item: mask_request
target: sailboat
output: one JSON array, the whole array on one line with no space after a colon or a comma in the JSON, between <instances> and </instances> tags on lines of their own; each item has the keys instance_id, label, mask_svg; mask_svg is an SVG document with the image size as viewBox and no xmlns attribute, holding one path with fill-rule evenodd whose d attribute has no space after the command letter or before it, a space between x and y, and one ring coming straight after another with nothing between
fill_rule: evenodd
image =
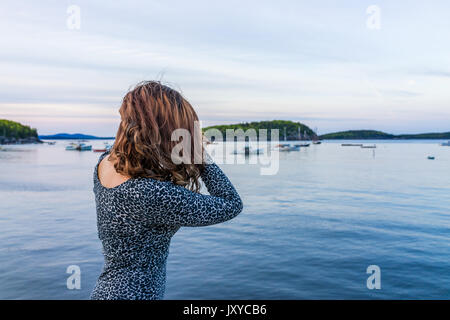
<instances>
[{"instance_id":1,"label":"sailboat","mask_svg":"<svg viewBox=\"0 0 450 320\"><path fill-rule=\"evenodd\" d=\"M306 143L302 144L295 144L294 146L298 148L305 147L309 147L310 145L309 143ZM298 127L298 132L300 142L302 140L302 136L300 127ZM307 137L306 136L306 133L304 133L303 138Z\"/></svg>"},{"instance_id":2,"label":"sailboat","mask_svg":"<svg viewBox=\"0 0 450 320\"><path fill-rule=\"evenodd\" d=\"M300 148L297 145L291 146L291 144L287 142L286 128L284 126L284 142L286 143L279 144L274 147L277 149L281 152L298 151L299 151Z\"/></svg>"},{"instance_id":3,"label":"sailboat","mask_svg":"<svg viewBox=\"0 0 450 320\"><path fill-rule=\"evenodd\" d=\"M315 134L315 135L312 141L314 143L312 144L318 145L322 143L319 139L318 137L318 133L317 135L318 131L316 127L314 132Z\"/></svg>"}]
</instances>

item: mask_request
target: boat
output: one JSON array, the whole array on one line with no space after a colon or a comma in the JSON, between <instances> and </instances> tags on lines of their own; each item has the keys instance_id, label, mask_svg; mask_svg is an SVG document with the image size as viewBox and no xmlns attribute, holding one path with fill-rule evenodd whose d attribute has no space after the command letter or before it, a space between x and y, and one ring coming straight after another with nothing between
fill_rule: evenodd
<instances>
[{"instance_id":1,"label":"boat","mask_svg":"<svg viewBox=\"0 0 450 320\"><path fill-rule=\"evenodd\" d=\"M300 147L296 146L292 146L288 143L283 143L285 144L279 144L274 147L274 149L279 149L277 150L281 152L294 151L299 151L300 149Z\"/></svg>"},{"instance_id":2,"label":"boat","mask_svg":"<svg viewBox=\"0 0 450 320\"><path fill-rule=\"evenodd\" d=\"M279 144L275 146L275 148L286 147L290 146L290 144L289 143L285 143L283 144Z\"/></svg>"},{"instance_id":3,"label":"boat","mask_svg":"<svg viewBox=\"0 0 450 320\"><path fill-rule=\"evenodd\" d=\"M299 151L299 147L293 146L292 147L290 143L287 143L287 140L286 127L284 127L284 142L286 143L279 144L274 147L274 149L279 151L280 152L286 152L295 151Z\"/></svg>"},{"instance_id":4,"label":"boat","mask_svg":"<svg viewBox=\"0 0 450 320\"><path fill-rule=\"evenodd\" d=\"M87 145L84 143L80 143L77 148L78 151L88 151L92 150L92 146L91 145Z\"/></svg>"},{"instance_id":5,"label":"boat","mask_svg":"<svg viewBox=\"0 0 450 320\"><path fill-rule=\"evenodd\" d=\"M300 126L298 129L298 138L300 141L304 140L308 140L308 135L305 131L302 136L302 133L301 135ZM302 147L309 147L310 145L310 143L305 143L301 144L295 144L294 146L299 148ZM316 144L320 144L321 142L313 139L313 143ZM317 142L319 143L316 143Z\"/></svg>"},{"instance_id":6,"label":"boat","mask_svg":"<svg viewBox=\"0 0 450 320\"><path fill-rule=\"evenodd\" d=\"M92 150L92 146L91 145L87 145L84 143L78 143L80 144L74 143L72 143L67 146L66 146L65 150L70 151L88 151Z\"/></svg>"},{"instance_id":7,"label":"boat","mask_svg":"<svg viewBox=\"0 0 450 320\"><path fill-rule=\"evenodd\" d=\"M442 146L450 146L450 141L446 142L445 142L440 145Z\"/></svg>"},{"instance_id":8,"label":"boat","mask_svg":"<svg viewBox=\"0 0 450 320\"><path fill-rule=\"evenodd\" d=\"M103 148L97 148L93 149L93 152L104 152L109 151L112 147L112 145L110 145L107 143L105 143L105 147Z\"/></svg>"},{"instance_id":9,"label":"boat","mask_svg":"<svg viewBox=\"0 0 450 320\"><path fill-rule=\"evenodd\" d=\"M376 145L361 145L361 148L369 148L373 149L376 148Z\"/></svg>"},{"instance_id":10,"label":"boat","mask_svg":"<svg viewBox=\"0 0 450 320\"><path fill-rule=\"evenodd\" d=\"M293 145L295 146L293 146L289 145L287 146L283 146L279 148L279 151L285 152L286 151L299 151L300 149L300 147L298 146Z\"/></svg>"},{"instance_id":11,"label":"boat","mask_svg":"<svg viewBox=\"0 0 450 320\"><path fill-rule=\"evenodd\" d=\"M78 150L76 149L78 145L75 143L71 143L67 146L66 146L65 150L69 151Z\"/></svg>"},{"instance_id":12,"label":"boat","mask_svg":"<svg viewBox=\"0 0 450 320\"><path fill-rule=\"evenodd\" d=\"M299 151L301 147L309 146L309 144L300 144L290 145L292 144L285 142L287 141L286 128L284 128L284 142L286 143L279 144L274 147L274 149L276 149L281 152ZM300 141L302 138L302 136L300 130L300 126L298 129L299 137Z\"/></svg>"},{"instance_id":13,"label":"boat","mask_svg":"<svg viewBox=\"0 0 450 320\"><path fill-rule=\"evenodd\" d=\"M234 150L232 154L238 155L239 154L243 154L247 156L256 154L257 155L265 153L263 152L265 151L261 148L253 149L253 148L249 146L245 146L242 150L238 151L239 150Z\"/></svg>"},{"instance_id":14,"label":"boat","mask_svg":"<svg viewBox=\"0 0 450 320\"><path fill-rule=\"evenodd\" d=\"M342 144L340 145L344 147L349 146L356 146L363 147L363 144L358 144L344 143L346 144Z\"/></svg>"},{"instance_id":15,"label":"boat","mask_svg":"<svg viewBox=\"0 0 450 320\"><path fill-rule=\"evenodd\" d=\"M433 156L428 156L428 158L427 156L428 160L435 160L435 157Z\"/></svg>"},{"instance_id":16,"label":"boat","mask_svg":"<svg viewBox=\"0 0 450 320\"><path fill-rule=\"evenodd\" d=\"M314 130L314 138L312 139L312 143L316 145L318 145L322 143L319 138L318 133L317 135L318 131L317 126Z\"/></svg>"},{"instance_id":17,"label":"boat","mask_svg":"<svg viewBox=\"0 0 450 320\"><path fill-rule=\"evenodd\" d=\"M56 143L56 141L51 141L46 143L49 145L55 145Z\"/></svg>"}]
</instances>

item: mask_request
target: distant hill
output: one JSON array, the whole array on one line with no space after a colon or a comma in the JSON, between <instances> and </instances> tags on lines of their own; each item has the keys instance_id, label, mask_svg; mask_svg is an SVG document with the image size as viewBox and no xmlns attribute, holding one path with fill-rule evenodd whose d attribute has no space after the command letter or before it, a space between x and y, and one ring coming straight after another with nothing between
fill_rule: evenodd
<instances>
[{"instance_id":1,"label":"distant hill","mask_svg":"<svg viewBox=\"0 0 450 320\"><path fill-rule=\"evenodd\" d=\"M395 136L391 134L385 133L380 131L368 130L348 130L350 131L345 131L333 133L325 134L320 136L320 139L350 139L348 140L355 139L393 139Z\"/></svg>"},{"instance_id":2,"label":"distant hill","mask_svg":"<svg viewBox=\"0 0 450 320\"><path fill-rule=\"evenodd\" d=\"M353 140L376 139L450 139L450 132L444 133L434 133L412 134L403 134L397 135L389 134L384 132L372 130L352 130L348 131L345 131L326 134L320 136L320 139L338 139Z\"/></svg>"},{"instance_id":3,"label":"distant hill","mask_svg":"<svg viewBox=\"0 0 450 320\"><path fill-rule=\"evenodd\" d=\"M267 138L270 139L272 129L279 129L279 139L284 141L284 130L286 130L286 140L299 140L299 131L301 134L303 139L312 139L317 137L314 131L307 126L299 122L288 121L284 120L273 120L271 121L245 122L236 124L211 126L203 128L203 132L210 129L217 129L221 132L224 139L226 139L226 129L231 129L236 130L241 128L244 132L249 129L255 129L258 135L258 129L267 129Z\"/></svg>"},{"instance_id":4,"label":"distant hill","mask_svg":"<svg viewBox=\"0 0 450 320\"><path fill-rule=\"evenodd\" d=\"M37 130L28 126L19 123L14 121L4 119L0 119L0 144L13 144L20 143L18 144L27 143L39 143L40 141L38 137Z\"/></svg>"},{"instance_id":5,"label":"distant hill","mask_svg":"<svg viewBox=\"0 0 450 320\"><path fill-rule=\"evenodd\" d=\"M102 139L100 140L105 140L116 139L113 137L99 137L91 135L87 135L79 133L70 134L66 133L57 133L59 134L51 135L45 135L39 136L40 139L45 140L97 140Z\"/></svg>"},{"instance_id":6,"label":"distant hill","mask_svg":"<svg viewBox=\"0 0 450 320\"><path fill-rule=\"evenodd\" d=\"M450 139L450 132L447 132L443 133L433 133L413 134L406 134L396 135L396 139Z\"/></svg>"}]
</instances>

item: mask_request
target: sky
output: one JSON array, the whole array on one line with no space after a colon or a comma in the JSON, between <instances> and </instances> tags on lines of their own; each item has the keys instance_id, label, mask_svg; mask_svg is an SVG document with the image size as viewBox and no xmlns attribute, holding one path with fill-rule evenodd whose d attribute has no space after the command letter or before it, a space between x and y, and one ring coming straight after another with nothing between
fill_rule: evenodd
<instances>
[{"instance_id":1,"label":"sky","mask_svg":"<svg viewBox=\"0 0 450 320\"><path fill-rule=\"evenodd\" d=\"M64 132L114 136L120 119L118 109L126 92L141 80L158 80L180 91L196 110L203 126L275 119L299 121L322 133L354 129L374 129L394 133L435 132L450 131L450 1L425 1L326 1L233 1L121 1L45 1L2 0L0 8L0 117L36 127L40 135Z\"/></svg>"}]
</instances>

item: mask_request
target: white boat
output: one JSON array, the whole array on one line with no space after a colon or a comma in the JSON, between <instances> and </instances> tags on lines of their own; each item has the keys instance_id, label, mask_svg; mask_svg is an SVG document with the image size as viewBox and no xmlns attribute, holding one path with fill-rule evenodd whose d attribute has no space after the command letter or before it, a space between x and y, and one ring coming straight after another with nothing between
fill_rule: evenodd
<instances>
[{"instance_id":1,"label":"white boat","mask_svg":"<svg viewBox=\"0 0 450 320\"><path fill-rule=\"evenodd\" d=\"M275 149L278 149L278 151L283 152L298 151L300 150L300 146L298 145L291 146L290 144L280 144L275 147Z\"/></svg>"},{"instance_id":2,"label":"white boat","mask_svg":"<svg viewBox=\"0 0 450 320\"><path fill-rule=\"evenodd\" d=\"M77 148L77 150L82 151L88 151L92 150L92 145L87 145L84 143L80 143Z\"/></svg>"},{"instance_id":3,"label":"white boat","mask_svg":"<svg viewBox=\"0 0 450 320\"><path fill-rule=\"evenodd\" d=\"M80 144L74 143L72 143L67 146L66 145L66 150L69 151L88 151L92 150L92 146L91 145L87 145L84 143L78 143Z\"/></svg>"},{"instance_id":4,"label":"white boat","mask_svg":"<svg viewBox=\"0 0 450 320\"><path fill-rule=\"evenodd\" d=\"M69 151L78 150L76 149L78 145L75 143L71 143L67 146L66 146L65 150Z\"/></svg>"},{"instance_id":5,"label":"white boat","mask_svg":"<svg viewBox=\"0 0 450 320\"><path fill-rule=\"evenodd\" d=\"M442 146L450 146L450 141L446 142L445 142L440 145Z\"/></svg>"}]
</instances>

